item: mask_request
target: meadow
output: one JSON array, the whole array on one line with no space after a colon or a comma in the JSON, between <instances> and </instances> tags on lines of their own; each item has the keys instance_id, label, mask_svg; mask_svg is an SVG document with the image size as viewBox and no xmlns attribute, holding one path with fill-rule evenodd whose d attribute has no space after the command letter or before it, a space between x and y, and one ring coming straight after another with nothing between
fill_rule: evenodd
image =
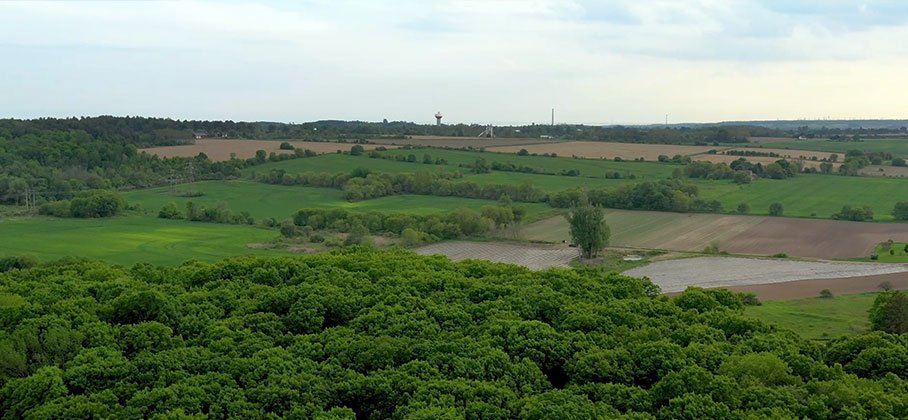
<instances>
[{"instance_id":1,"label":"meadow","mask_svg":"<svg viewBox=\"0 0 908 420\"><path fill-rule=\"evenodd\" d=\"M877 295L876 293L864 293L862 294L840 295L829 298L822 298L818 297L803 299L765 302L760 306L750 306L745 309L745 314L769 323L797 332L801 337L809 339L827 339L864 332L869 329L868 311Z\"/></svg>"},{"instance_id":2,"label":"meadow","mask_svg":"<svg viewBox=\"0 0 908 420\"><path fill-rule=\"evenodd\" d=\"M168 265L176 265L189 258L207 261L215 261L235 255L254 254L279 255L287 252L274 250L254 249L246 245L270 242L278 235L276 231L242 225L227 225L169 220L131 215L104 219L67 219L40 217L5 219L0 222L0 255L33 255L44 261L73 256L98 259L117 264L129 265L140 262Z\"/></svg>"},{"instance_id":3,"label":"meadow","mask_svg":"<svg viewBox=\"0 0 908 420\"><path fill-rule=\"evenodd\" d=\"M800 140L792 139L781 141L774 141L765 144L765 148L786 149L795 149L824 152L836 153L842 156L849 150L857 150L875 152L889 152L896 156L904 157L908 157L908 139L904 138L887 138L883 139L869 139L857 142L849 141L850 142L836 141L828 139L812 139ZM764 146L758 143L749 145L750 148L759 148Z\"/></svg>"}]
</instances>

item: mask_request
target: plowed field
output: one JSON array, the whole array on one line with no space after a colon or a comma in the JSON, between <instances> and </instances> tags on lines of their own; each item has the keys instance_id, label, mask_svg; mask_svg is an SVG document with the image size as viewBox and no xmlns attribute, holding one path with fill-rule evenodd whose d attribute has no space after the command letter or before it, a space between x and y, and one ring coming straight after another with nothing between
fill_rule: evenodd
<instances>
[{"instance_id":1,"label":"plowed field","mask_svg":"<svg viewBox=\"0 0 908 420\"><path fill-rule=\"evenodd\" d=\"M237 158L243 159L254 157L257 150L263 150L267 153L292 153L292 150L281 150L279 147L283 140L235 140L201 139L190 145L170 146L140 149L140 151L163 157L193 157L204 152L212 161L222 161L229 160L233 152ZM286 141L299 149L308 149L318 153L334 153L339 150L349 151L353 144L346 143ZM374 149L377 145L363 144L364 150ZM396 146L384 146L391 149Z\"/></svg>"}]
</instances>

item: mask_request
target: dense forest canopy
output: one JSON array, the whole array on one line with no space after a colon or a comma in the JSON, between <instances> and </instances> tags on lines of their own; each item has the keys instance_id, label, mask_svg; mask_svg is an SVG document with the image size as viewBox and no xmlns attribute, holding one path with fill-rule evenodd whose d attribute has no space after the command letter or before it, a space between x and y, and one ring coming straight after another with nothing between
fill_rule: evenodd
<instances>
[{"instance_id":1,"label":"dense forest canopy","mask_svg":"<svg viewBox=\"0 0 908 420\"><path fill-rule=\"evenodd\" d=\"M31 264L7 264L0 276L0 411L10 418L141 418L201 415L216 418L432 418L534 419L555 418L905 418L908 414L908 349L905 338L878 332L817 344L742 315L742 298L727 291L690 290L675 298L659 297L651 282L589 270L530 271L521 267L477 261L454 263L442 257L421 257L409 252L354 248L321 255L277 258L239 257L213 264L190 261L172 269L145 264L123 267L72 259L28 268Z\"/></svg>"}]
</instances>

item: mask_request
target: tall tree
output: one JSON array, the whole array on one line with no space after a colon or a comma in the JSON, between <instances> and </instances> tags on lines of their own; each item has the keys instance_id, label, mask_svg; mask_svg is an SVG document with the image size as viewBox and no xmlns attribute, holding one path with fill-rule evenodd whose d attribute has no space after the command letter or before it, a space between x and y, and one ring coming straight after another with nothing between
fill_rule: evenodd
<instances>
[{"instance_id":1,"label":"tall tree","mask_svg":"<svg viewBox=\"0 0 908 420\"><path fill-rule=\"evenodd\" d=\"M900 334L908 332L908 297L901 291L881 293L876 299L870 311L870 321L873 330L882 331L894 334Z\"/></svg>"},{"instance_id":2,"label":"tall tree","mask_svg":"<svg viewBox=\"0 0 908 420\"><path fill-rule=\"evenodd\" d=\"M569 222L571 239L581 249L583 258L591 258L596 257L601 249L608 244L610 234L610 230L604 220L603 210L599 207L595 207L587 203L573 208L570 213L566 216Z\"/></svg>"}]
</instances>

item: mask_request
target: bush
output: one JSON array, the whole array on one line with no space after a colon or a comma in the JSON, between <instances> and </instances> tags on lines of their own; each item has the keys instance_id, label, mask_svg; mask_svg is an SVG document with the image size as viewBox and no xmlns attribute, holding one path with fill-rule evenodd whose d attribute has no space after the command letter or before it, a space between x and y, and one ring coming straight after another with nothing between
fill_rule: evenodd
<instances>
[{"instance_id":1,"label":"bush","mask_svg":"<svg viewBox=\"0 0 908 420\"><path fill-rule=\"evenodd\" d=\"M10 271L14 269L23 270L37 266L40 263L36 257L29 255L21 255L19 256L14 256L0 257L0 273Z\"/></svg>"},{"instance_id":2,"label":"bush","mask_svg":"<svg viewBox=\"0 0 908 420\"><path fill-rule=\"evenodd\" d=\"M783 214L783 207L781 203L775 202L769 206L769 215L772 216L782 216Z\"/></svg>"},{"instance_id":3,"label":"bush","mask_svg":"<svg viewBox=\"0 0 908 420\"><path fill-rule=\"evenodd\" d=\"M293 150L295 149L293 145L292 145L288 142L283 142L279 145L279 149L282 150Z\"/></svg>"},{"instance_id":4,"label":"bush","mask_svg":"<svg viewBox=\"0 0 908 420\"><path fill-rule=\"evenodd\" d=\"M763 304L754 293L741 293L741 302L746 306L760 306Z\"/></svg>"},{"instance_id":5,"label":"bush","mask_svg":"<svg viewBox=\"0 0 908 420\"><path fill-rule=\"evenodd\" d=\"M847 205L842 207L841 211L832 215L832 218L838 220L861 221L871 221L873 218L873 210L868 206L854 207Z\"/></svg>"},{"instance_id":6,"label":"bush","mask_svg":"<svg viewBox=\"0 0 908 420\"><path fill-rule=\"evenodd\" d=\"M92 218L111 217L117 214L126 207L126 202L120 194L111 191L101 190L96 190L80 193L70 201L69 205L71 217L82 218Z\"/></svg>"},{"instance_id":7,"label":"bush","mask_svg":"<svg viewBox=\"0 0 908 420\"><path fill-rule=\"evenodd\" d=\"M897 220L908 220L908 201L901 201L896 203L893 209L892 213L893 217Z\"/></svg>"},{"instance_id":8,"label":"bush","mask_svg":"<svg viewBox=\"0 0 908 420\"><path fill-rule=\"evenodd\" d=\"M750 212L750 208L749 204L745 203L741 203L736 207L736 212L739 214L746 214Z\"/></svg>"},{"instance_id":9,"label":"bush","mask_svg":"<svg viewBox=\"0 0 908 420\"><path fill-rule=\"evenodd\" d=\"M908 166L908 164L906 164L906 160L902 158L896 157L897 158L893 158L891 164L896 167L903 167Z\"/></svg>"},{"instance_id":10,"label":"bush","mask_svg":"<svg viewBox=\"0 0 908 420\"><path fill-rule=\"evenodd\" d=\"M819 297L822 298L828 299L833 297L833 294L830 289L824 289L820 291Z\"/></svg>"},{"instance_id":11,"label":"bush","mask_svg":"<svg viewBox=\"0 0 908 420\"><path fill-rule=\"evenodd\" d=\"M312 234L309 238L310 241L314 243L321 243L325 241L325 237L319 234Z\"/></svg>"},{"instance_id":12,"label":"bush","mask_svg":"<svg viewBox=\"0 0 908 420\"><path fill-rule=\"evenodd\" d=\"M518 156L528 156L529 154L529 152L525 149L520 149L517 153Z\"/></svg>"},{"instance_id":13,"label":"bush","mask_svg":"<svg viewBox=\"0 0 908 420\"><path fill-rule=\"evenodd\" d=\"M891 282L887 281L883 281L878 285L878 289L882 291L892 291L894 287L893 286Z\"/></svg>"},{"instance_id":14,"label":"bush","mask_svg":"<svg viewBox=\"0 0 908 420\"><path fill-rule=\"evenodd\" d=\"M870 255L870 259L873 260L878 260L879 257L877 253L873 253Z\"/></svg>"},{"instance_id":15,"label":"bush","mask_svg":"<svg viewBox=\"0 0 908 420\"><path fill-rule=\"evenodd\" d=\"M288 219L281 222L280 228L280 232L283 237L287 238L291 238L296 237L300 235L300 229L294 224L292 220Z\"/></svg>"},{"instance_id":16,"label":"bush","mask_svg":"<svg viewBox=\"0 0 908 420\"><path fill-rule=\"evenodd\" d=\"M350 155L357 156L362 155L364 151L364 147L358 144L353 146L352 146L350 150Z\"/></svg>"},{"instance_id":17,"label":"bush","mask_svg":"<svg viewBox=\"0 0 908 420\"><path fill-rule=\"evenodd\" d=\"M772 255L773 258L788 258L788 255L785 253L784 252L780 252Z\"/></svg>"},{"instance_id":18,"label":"bush","mask_svg":"<svg viewBox=\"0 0 908 420\"><path fill-rule=\"evenodd\" d=\"M39 209L39 214L57 217L71 217L70 210L70 202L67 200L61 200L59 201L49 202L42 205Z\"/></svg>"},{"instance_id":19,"label":"bush","mask_svg":"<svg viewBox=\"0 0 908 420\"><path fill-rule=\"evenodd\" d=\"M175 202L170 202L161 208L158 214L158 218L169 219L182 219L183 217L177 206Z\"/></svg>"}]
</instances>

